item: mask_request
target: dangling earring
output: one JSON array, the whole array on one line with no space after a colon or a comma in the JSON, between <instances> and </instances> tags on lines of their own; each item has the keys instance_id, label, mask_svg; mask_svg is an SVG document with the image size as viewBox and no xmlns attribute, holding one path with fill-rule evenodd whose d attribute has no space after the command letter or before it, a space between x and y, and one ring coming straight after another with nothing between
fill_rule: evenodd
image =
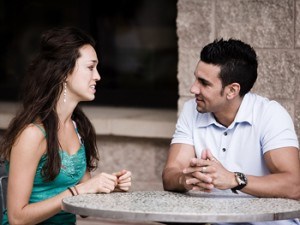
<instances>
[{"instance_id":1,"label":"dangling earring","mask_svg":"<svg viewBox=\"0 0 300 225\"><path fill-rule=\"evenodd\" d=\"M67 89L67 84L68 83L64 82L64 87L63 96L64 94L63 102L66 103L66 99Z\"/></svg>"}]
</instances>

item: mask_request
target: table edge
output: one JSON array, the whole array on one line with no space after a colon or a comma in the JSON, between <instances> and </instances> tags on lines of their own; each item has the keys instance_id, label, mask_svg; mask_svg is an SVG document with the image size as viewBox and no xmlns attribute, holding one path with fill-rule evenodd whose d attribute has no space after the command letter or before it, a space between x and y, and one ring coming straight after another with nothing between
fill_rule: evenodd
<instances>
[{"instance_id":1,"label":"table edge","mask_svg":"<svg viewBox=\"0 0 300 225\"><path fill-rule=\"evenodd\" d=\"M173 215L154 213L136 212L132 212L124 211L116 213L116 211L108 210L101 210L101 215L99 215L99 211L96 209L87 209L83 207L74 206L66 203L63 198L62 203L62 209L67 212L83 216L90 216L108 219L127 220L148 221L171 222L201 222L205 223L224 222L234 222L265 221L286 220L290 219L299 218L300 216L299 212L268 213L260 214L253 214L243 215L242 219L240 215L203 215L179 215L171 214Z\"/></svg>"}]
</instances>

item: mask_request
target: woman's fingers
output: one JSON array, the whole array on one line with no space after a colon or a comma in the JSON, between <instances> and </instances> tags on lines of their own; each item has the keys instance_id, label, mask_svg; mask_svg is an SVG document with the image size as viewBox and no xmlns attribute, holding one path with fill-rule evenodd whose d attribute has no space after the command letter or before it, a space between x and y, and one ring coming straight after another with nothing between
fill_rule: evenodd
<instances>
[{"instance_id":1,"label":"woman's fingers","mask_svg":"<svg viewBox=\"0 0 300 225\"><path fill-rule=\"evenodd\" d=\"M113 173L116 177L117 175L118 180L124 180L128 178L129 177L131 177L131 172L126 170L121 170L121 171L114 173Z\"/></svg>"}]
</instances>

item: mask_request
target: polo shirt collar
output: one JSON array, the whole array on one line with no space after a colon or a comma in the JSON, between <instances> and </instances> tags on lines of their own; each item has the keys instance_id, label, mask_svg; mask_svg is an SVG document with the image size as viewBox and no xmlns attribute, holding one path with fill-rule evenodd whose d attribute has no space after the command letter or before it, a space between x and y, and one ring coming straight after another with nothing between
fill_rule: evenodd
<instances>
[{"instance_id":1,"label":"polo shirt collar","mask_svg":"<svg viewBox=\"0 0 300 225\"><path fill-rule=\"evenodd\" d=\"M253 123L253 94L251 93L247 93L244 97L241 104L237 114L234 121L236 123L249 123L251 126Z\"/></svg>"},{"instance_id":2,"label":"polo shirt collar","mask_svg":"<svg viewBox=\"0 0 300 225\"><path fill-rule=\"evenodd\" d=\"M251 100L251 95L253 94L247 93L244 97L238 111L234 121L233 122L228 128L232 127L233 126L238 123L247 123L251 125L252 125L253 121L252 108L253 104ZM197 127L201 128L210 126L211 125L215 125L219 127L223 126L217 122L213 114L211 113L197 113L199 114L197 118Z\"/></svg>"}]
</instances>

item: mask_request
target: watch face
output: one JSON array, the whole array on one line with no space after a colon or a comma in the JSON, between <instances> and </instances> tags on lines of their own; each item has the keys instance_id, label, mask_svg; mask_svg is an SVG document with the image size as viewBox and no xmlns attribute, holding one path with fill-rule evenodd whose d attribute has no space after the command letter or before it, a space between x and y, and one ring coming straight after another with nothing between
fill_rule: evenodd
<instances>
[{"instance_id":1,"label":"watch face","mask_svg":"<svg viewBox=\"0 0 300 225\"><path fill-rule=\"evenodd\" d=\"M237 193L236 194L238 193L237 190L241 190L243 188L247 185L247 177L242 173L238 172L234 172L238 186L235 187L231 189L233 193Z\"/></svg>"},{"instance_id":2,"label":"watch face","mask_svg":"<svg viewBox=\"0 0 300 225\"><path fill-rule=\"evenodd\" d=\"M239 185L243 185L247 184L247 180L246 176L242 173L236 172L236 177L239 184Z\"/></svg>"}]
</instances>

